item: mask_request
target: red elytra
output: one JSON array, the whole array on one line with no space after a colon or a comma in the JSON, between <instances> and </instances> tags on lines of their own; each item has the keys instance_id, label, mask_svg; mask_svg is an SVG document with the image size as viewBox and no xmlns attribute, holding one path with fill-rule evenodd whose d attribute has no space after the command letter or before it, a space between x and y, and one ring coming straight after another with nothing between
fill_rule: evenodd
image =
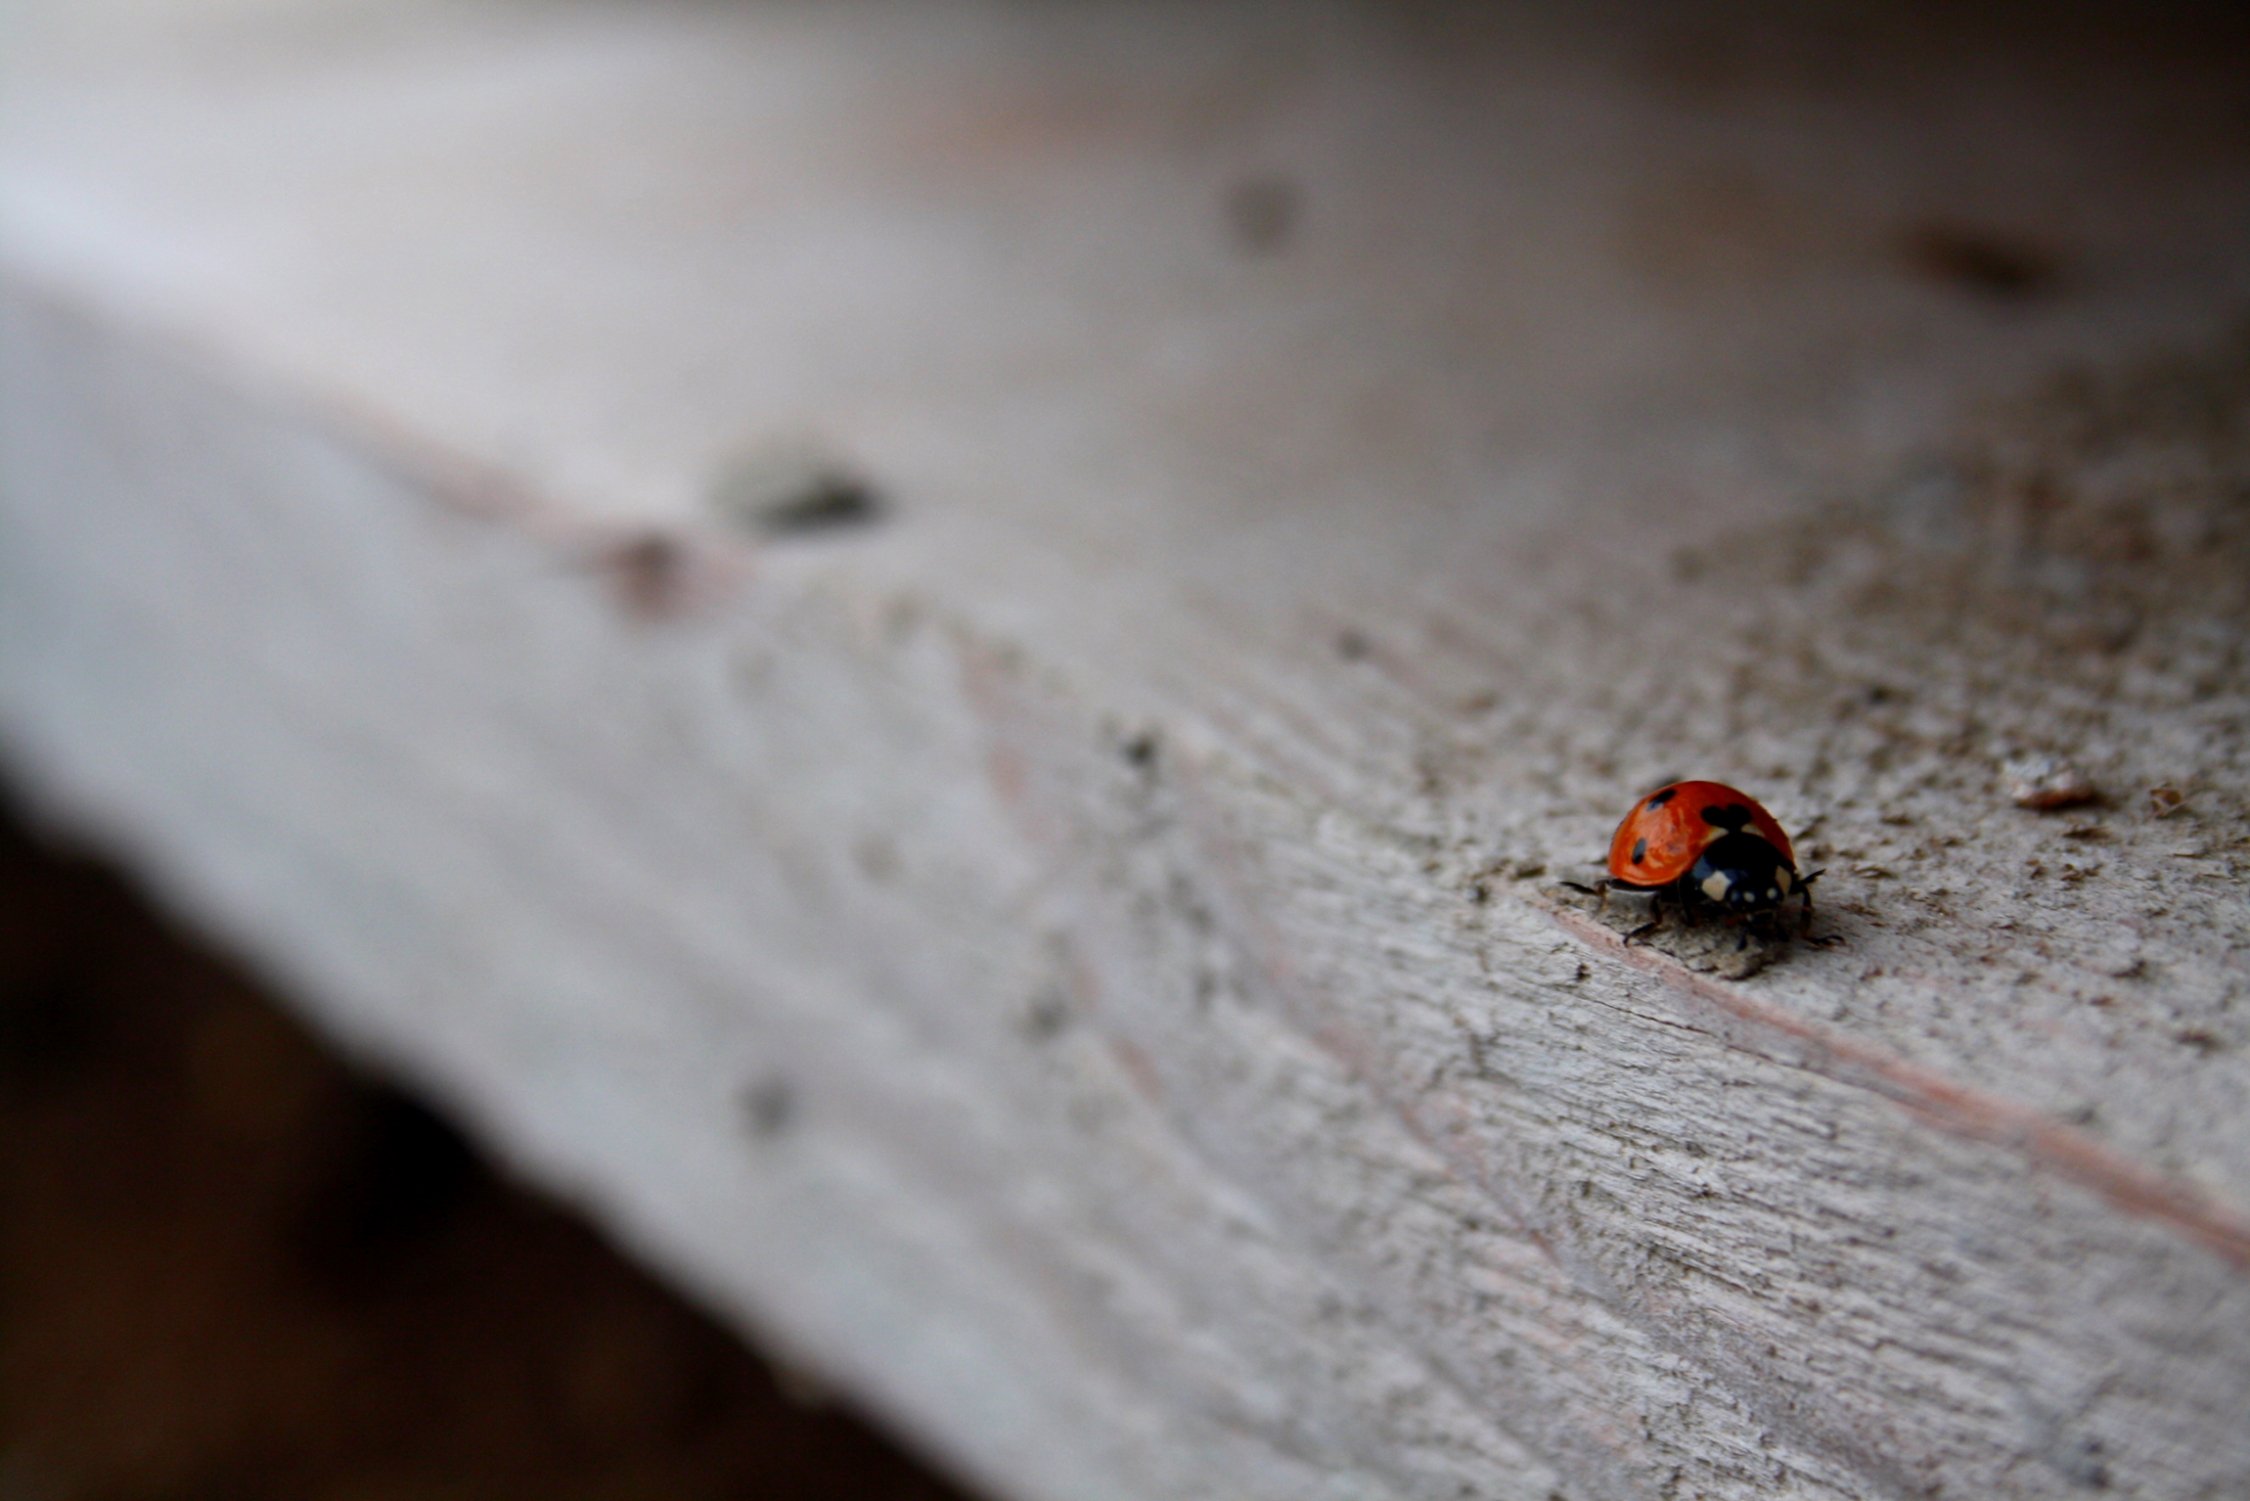
<instances>
[{"instance_id":1,"label":"red elytra","mask_svg":"<svg viewBox=\"0 0 2250 1501\"><path fill-rule=\"evenodd\" d=\"M1607 868L1618 885L1645 888L1665 887L1688 875L1707 848L1730 832L1751 833L1773 846L1783 867L1794 871L1795 861L1789 839L1777 821L1752 797L1724 784L1708 781L1682 781L1658 789L1637 802L1618 827L1610 845Z\"/></svg>"}]
</instances>

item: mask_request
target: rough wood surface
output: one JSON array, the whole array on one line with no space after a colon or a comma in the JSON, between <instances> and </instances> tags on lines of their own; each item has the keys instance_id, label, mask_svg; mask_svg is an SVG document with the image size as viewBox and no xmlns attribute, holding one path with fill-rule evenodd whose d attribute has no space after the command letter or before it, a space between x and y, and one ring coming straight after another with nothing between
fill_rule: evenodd
<instances>
[{"instance_id":1,"label":"rough wood surface","mask_svg":"<svg viewBox=\"0 0 2250 1501\"><path fill-rule=\"evenodd\" d=\"M1055 1498L2233 1496L2250 1491L2250 511L2250 147L2241 130L2242 39L2216 20L1842 18L1780 30L1745 10L1598 20L1397 8L167 4L20 6L0 102L0 727L14 774L292 981L333 1031L432 1084L532 1171L578 1190L650 1257L1006 1495ZM1753 786L1824 866L1824 945L1737 956L1694 935L1631 949L1573 893L1633 793L1678 773ZM2047 756L2101 799L2041 812L2013 795Z\"/></svg>"}]
</instances>

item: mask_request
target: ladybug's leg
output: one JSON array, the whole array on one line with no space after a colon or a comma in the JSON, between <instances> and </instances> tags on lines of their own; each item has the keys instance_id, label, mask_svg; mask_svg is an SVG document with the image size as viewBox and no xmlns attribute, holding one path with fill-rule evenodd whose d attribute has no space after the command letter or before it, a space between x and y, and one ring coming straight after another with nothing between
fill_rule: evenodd
<instances>
[{"instance_id":1,"label":"ladybug's leg","mask_svg":"<svg viewBox=\"0 0 2250 1501\"><path fill-rule=\"evenodd\" d=\"M1606 912L1610 892L1614 883L1606 878L1591 886L1573 881L1563 881L1558 883L1566 889L1597 897L1597 912Z\"/></svg>"},{"instance_id":2,"label":"ladybug's leg","mask_svg":"<svg viewBox=\"0 0 2250 1501\"><path fill-rule=\"evenodd\" d=\"M1752 927L1753 914L1747 914L1730 912L1722 915L1721 921L1723 926L1734 929L1737 935L1736 951L1741 952L1747 949Z\"/></svg>"},{"instance_id":3,"label":"ladybug's leg","mask_svg":"<svg viewBox=\"0 0 2250 1501\"><path fill-rule=\"evenodd\" d=\"M1624 942L1629 946L1664 926L1666 910L1662 890L1651 894L1651 917L1648 921L1624 934Z\"/></svg>"}]
</instances>

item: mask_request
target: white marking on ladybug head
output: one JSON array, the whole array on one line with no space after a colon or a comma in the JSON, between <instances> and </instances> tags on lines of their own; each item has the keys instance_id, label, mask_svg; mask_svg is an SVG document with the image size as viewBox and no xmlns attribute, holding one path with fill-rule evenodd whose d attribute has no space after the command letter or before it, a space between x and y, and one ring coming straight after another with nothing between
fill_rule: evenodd
<instances>
[{"instance_id":1,"label":"white marking on ladybug head","mask_svg":"<svg viewBox=\"0 0 2250 1501\"><path fill-rule=\"evenodd\" d=\"M1715 871L1700 882L1700 888L1709 900L1724 903L1733 884L1731 876L1725 871Z\"/></svg>"}]
</instances>

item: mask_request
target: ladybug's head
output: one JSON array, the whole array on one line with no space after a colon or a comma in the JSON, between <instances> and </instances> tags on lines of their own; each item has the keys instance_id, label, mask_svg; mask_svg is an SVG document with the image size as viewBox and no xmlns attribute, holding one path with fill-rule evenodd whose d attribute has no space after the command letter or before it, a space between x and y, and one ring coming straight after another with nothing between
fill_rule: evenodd
<instances>
[{"instance_id":1,"label":"ladybug's head","mask_svg":"<svg viewBox=\"0 0 2250 1501\"><path fill-rule=\"evenodd\" d=\"M1801 891L1803 883L1790 862L1774 844L1754 833L1740 832L1726 834L1705 847L1685 879L1703 898L1727 910L1747 914L1774 909Z\"/></svg>"}]
</instances>

